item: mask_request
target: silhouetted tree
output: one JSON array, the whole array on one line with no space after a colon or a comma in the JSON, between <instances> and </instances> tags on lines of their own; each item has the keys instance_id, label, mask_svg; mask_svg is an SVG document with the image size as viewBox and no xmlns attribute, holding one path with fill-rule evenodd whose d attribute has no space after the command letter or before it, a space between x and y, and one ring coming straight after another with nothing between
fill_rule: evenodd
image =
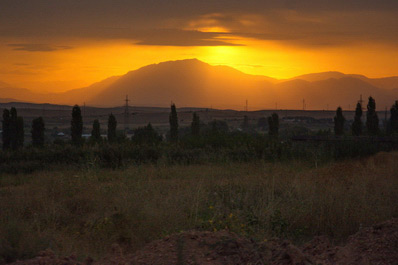
<instances>
[{"instance_id":1,"label":"silhouetted tree","mask_svg":"<svg viewBox=\"0 0 398 265\"><path fill-rule=\"evenodd\" d=\"M344 134L344 127L345 119L342 112L342 108L340 107L338 107L336 111L336 115L334 118L334 131L336 136L340 136Z\"/></svg>"},{"instance_id":2,"label":"silhouetted tree","mask_svg":"<svg viewBox=\"0 0 398 265\"><path fill-rule=\"evenodd\" d=\"M391 113L390 120L390 127L391 133L398 133L398 101L395 101L395 104L391 107L390 112Z\"/></svg>"},{"instance_id":3,"label":"silhouetted tree","mask_svg":"<svg viewBox=\"0 0 398 265\"><path fill-rule=\"evenodd\" d=\"M23 117L17 117L17 148L22 148L24 144L24 122Z\"/></svg>"},{"instance_id":4,"label":"silhouetted tree","mask_svg":"<svg viewBox=\"0 0 398 265\"><path fill-rule=\"evenodd\" d=\"M178 120L176 108L175 104L172 104L171 107L171 112L169 117L170 129L170 140L176 142L174 141L178 141Z\"/></svg>"},{"instance_id":5,"label":"silhouetted tree","mask_svg":"<svg viewBox=\"0 0 398 265\"><path fill-rule=\"evenodd\" d=\"M356 107L354 121L352 125L352 135L356 136L360 136L362 133L362 119L361 121L362 113L362 107L361 103L357 103L357 105Z\"/></svg>"},{"instance_id":6,"label":"silhouetted tree","mask_svg":"<svg viewBox=\"0 0 398 265\"><path fill-rule=\"evenodd\" d=\"M18 119L17 112L16 108L12 107L10 111L11 118L10 119L10 135L11 147L14 151L15 150L18 148L18 131L17 127Z\"/></svg>"},{"instance_id":7,"label":"silhouetted tree","mask_svg":"<svg viewBox=\"0 0 398 265\"><path fill-rule=\"evenodd\" d=\"M370 135L377 135L379 132L379 122L378 117L376 111L376 105L375 100L371 97L369 97L369 99L367 107L367 117L366 124L367 130Z\"/></svg>"},{"instance_id":8,"label":"silhouetted tree","mask_svg":"<svg viewBox=\"0 0 398 265\"><path fill-rule=\"evenodd\" d=\"M3 112L2 130L2 134L3 150L6 150L10 148L11 146L11 135L10 127L11 121L10 112L8 109L4 109Z\"/></svg>"},{"instance_id":9,"label":"silhouetted tree","mask_svg":"<svg viewBox=\"0 0 398 265\"><path fill-rule=\"evenodd\" d=\"M77 105L75 105L72 110L71 132L72 142L72 144L77 145L77 146L82 144L83 121L82 119L81 110L79 106Z\"/></svg>"},{"instance_id":10,"label":"silhouetted tree","mask_svg":"<svg viewBox=\"0 0 398 265\"><path fill-rule=\"evenodd\" d=\"M245 131L247 131L249 128L249 119L247 115L244 115L244 117L242 125L242 129Z\"/></svg>"},{"instance_id":11,"label":"silhouetted tree","mask_svg":"<svg viewBox=\"0 0 398 265\"><path fill-rule=\"evenodd\" d=\"M269 134L270 136L274 137L278 136L279 130L279 118L277 114L275 113L273 113L269 118L268 116L268 120Z\"/></svg>"},{"instance_id":12,"label":"silhouetted tree","mask_svg":"<svg viewBox=\"0 0 398 265\"><path fill-rule=\"evenodd\" d=\"M108 142L112 143L116 141L117 139L117 135L116 131L117 125L117 121L114 115L112 114L110 114L108 120L108 130L107 134Z\"/></svg>"},{"instance_id":13,"label":"silhouetted tree","mask_svg":"<svg viewBox=\"0 0 398 265\"><path fill-rule=\"evenodd\" d=\"M93 128L91 133L91 137L92 139L95 143L99 143L101 140L100 128L100 124L98 120L99 119L95 119L93 123Z\"/></svg>"},{"instance_id":14,"label":"silhouetted tree","mask_svg":"<svg viewBox=\"0 0 398 265\"><path fill-rule=\"evenodd\" d=\"M162 139L160 135L157 132L152 126L150 123L147 126L135 129L134 134L131 139L134 143L141 145L156 145L160 143Z\"/></svg>"},{"instance_id":15,"label":"silhouetted tree","mask_svg":"<svg viewBox=\"0 0 398 265\"><path fill-rule=\"evenodd\" d=\"M34 119L32 122L32 128L31 132L32 136L32 142L33 146L38 147L43 147L45 138L44 139L45 126L44 121L42 117L41 117Z\"/></svg>"},{"instance_id":16,"label":"silhouetted tree","mask_svg":"<svg viewBox=\"0 0 398 265\"><path fill-rule=\"evenodd\" d=\"M200 134L200 119L198 115L197 115L195 111L193 114L193 117L191 125L191 131L192 135L195 135L196 136Z\"/></svg>"}]
</instances>

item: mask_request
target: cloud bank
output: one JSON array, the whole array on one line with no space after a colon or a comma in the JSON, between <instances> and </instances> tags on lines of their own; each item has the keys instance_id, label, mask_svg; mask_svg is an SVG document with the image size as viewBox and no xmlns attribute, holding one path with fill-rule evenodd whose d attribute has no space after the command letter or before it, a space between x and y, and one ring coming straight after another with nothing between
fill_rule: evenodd
<instances>
[{"instance_id":1,"label":"cloud bank","mask_svg":"<svg viewBox=\"0 0 398 265\"><path fill-rule=\"evenodd\" d=\"M116 0L112 1L98 0L36 0L32 1L14 0L1 0L0 5L0 38L21 38L38 41L45 43L61 39L93 39L100 40L125 39L141 45L184 46L219 46L244 45L238 37L278 41L295 46L332 46L355 42L376 42L394 45L398 44L398 1L392 0L373 1L369 0L336 0L332 1L320 0L283 0L279 1L263 0L253 0L249 1L233 0L210 1L176 0L163 1L157 0L138 1ZM30 42L33 44L16 44L15 50L38 51L49 51L62 48ZM226 28L226 32L210 32L209 28Z\"/></svg>"}]
</instances>

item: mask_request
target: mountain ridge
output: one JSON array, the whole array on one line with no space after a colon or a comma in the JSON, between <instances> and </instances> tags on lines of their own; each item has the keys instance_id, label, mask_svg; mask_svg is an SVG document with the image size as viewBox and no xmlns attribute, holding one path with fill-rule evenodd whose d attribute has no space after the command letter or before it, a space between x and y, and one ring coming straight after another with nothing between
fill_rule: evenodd
<instances>
[{"instance_id":1,"label":"mountain ridge","mask_svg":"<svg viewBox=\"0 0 398 265\"><path fill-rule=\"evenodd\" d=\"M302 108L302 100L306 99L310 109L323 109L327 106L334 107L339 105L346 106L355 104L361 94L365 97L372 95L383 106L393 105L393 99L398 98L398 77L372 78L355 74L346 74L334 71L307 74L287 79L280 80L264 76L246 74L232 67L219 65L214 66L196 59L169 61L152 64L127 72L125 75L110 77L83 88L70 90L60 93L39 94L27 89L9 87L11 86L0 81L0 92L3 98L11 98L24 101L40 103L75 104L85 102L90 105L108 107L122 105L125 96L129 95L134 105L163 107L169 105L171 101L182 107L195 106L199 107L242 108L247 98L252 108L259 109L273 107L278 104L281 108Z\"/></svg>"}]
</instances>

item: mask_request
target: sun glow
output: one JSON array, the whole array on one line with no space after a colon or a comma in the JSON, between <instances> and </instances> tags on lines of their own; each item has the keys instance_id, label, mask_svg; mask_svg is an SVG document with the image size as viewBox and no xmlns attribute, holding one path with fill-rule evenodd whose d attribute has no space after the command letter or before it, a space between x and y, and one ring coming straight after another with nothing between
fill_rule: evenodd
<instances>
[{"instance_id":1,"label":"sun glow","mask_svg":"<svg viewBox=\"0 0 398 265\"><path fill-rule=\"evenodd\" d=\"M224 65L232 67L249 74L262 75L280 79L288 78L302 74L335 70L347 73L358 73L373 77L379 77L391 75L397 75L398 61L391 62L392 51L382 46L369 45L315 49L298 48L284 45L274 41L261 41L228 35L228 37L222 36L221 39L241 46L209 46L205 47L191 46L155 46L135 45L127 41L77 42L67 44L74 48L50 52L13 51L10 47L0 46L0 57L5 59L0 62L0 80L20 87L24 87L43 92L48 91L62 91L86 86L111 76L121 75L149 64L158 63L163 61L196 58L213 65ZM394 51L393 55L398 58L398 51ZM380 51L375 57L374 50ZM362 58L369 58L372 60L366 60ZM389 51L383 54L383 50Z\"/></svg>"}]
</instances>

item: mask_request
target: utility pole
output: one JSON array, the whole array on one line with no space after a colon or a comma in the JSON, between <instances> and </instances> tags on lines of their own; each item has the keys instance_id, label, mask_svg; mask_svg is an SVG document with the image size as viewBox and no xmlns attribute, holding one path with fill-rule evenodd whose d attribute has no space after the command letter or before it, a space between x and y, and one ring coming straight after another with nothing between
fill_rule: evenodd
<instances>
[{"instance_id":1,"label":"utility pole","mask_svg":"<svg viewBox=\"0 0 398 265\"><path fill-rule=\"evenodd\" d=\"M248 100L246 99L245 111L248 112Z\"/></svg>"},{"instance_id":2,"label":"utility pole","mask_svg":"<svg viewBox=\"0 0 398 265\"><path fill-rule=\"evenodd\" d=\"M303 99L303 110L307 109L306 108L305 99Z\"/></svg>"},{"instance_id":3,"label":"utility pole","mask_svg":"<svg viewBox=\"0 0 398 265\"><path fill-rule=\"evenodd\" d=\"M126 95L125 103L124 116L124 120L125 130L127 131L129 128L129 108L128 101L129 103L128 95Z\"/></svg>"}]
</instances>

